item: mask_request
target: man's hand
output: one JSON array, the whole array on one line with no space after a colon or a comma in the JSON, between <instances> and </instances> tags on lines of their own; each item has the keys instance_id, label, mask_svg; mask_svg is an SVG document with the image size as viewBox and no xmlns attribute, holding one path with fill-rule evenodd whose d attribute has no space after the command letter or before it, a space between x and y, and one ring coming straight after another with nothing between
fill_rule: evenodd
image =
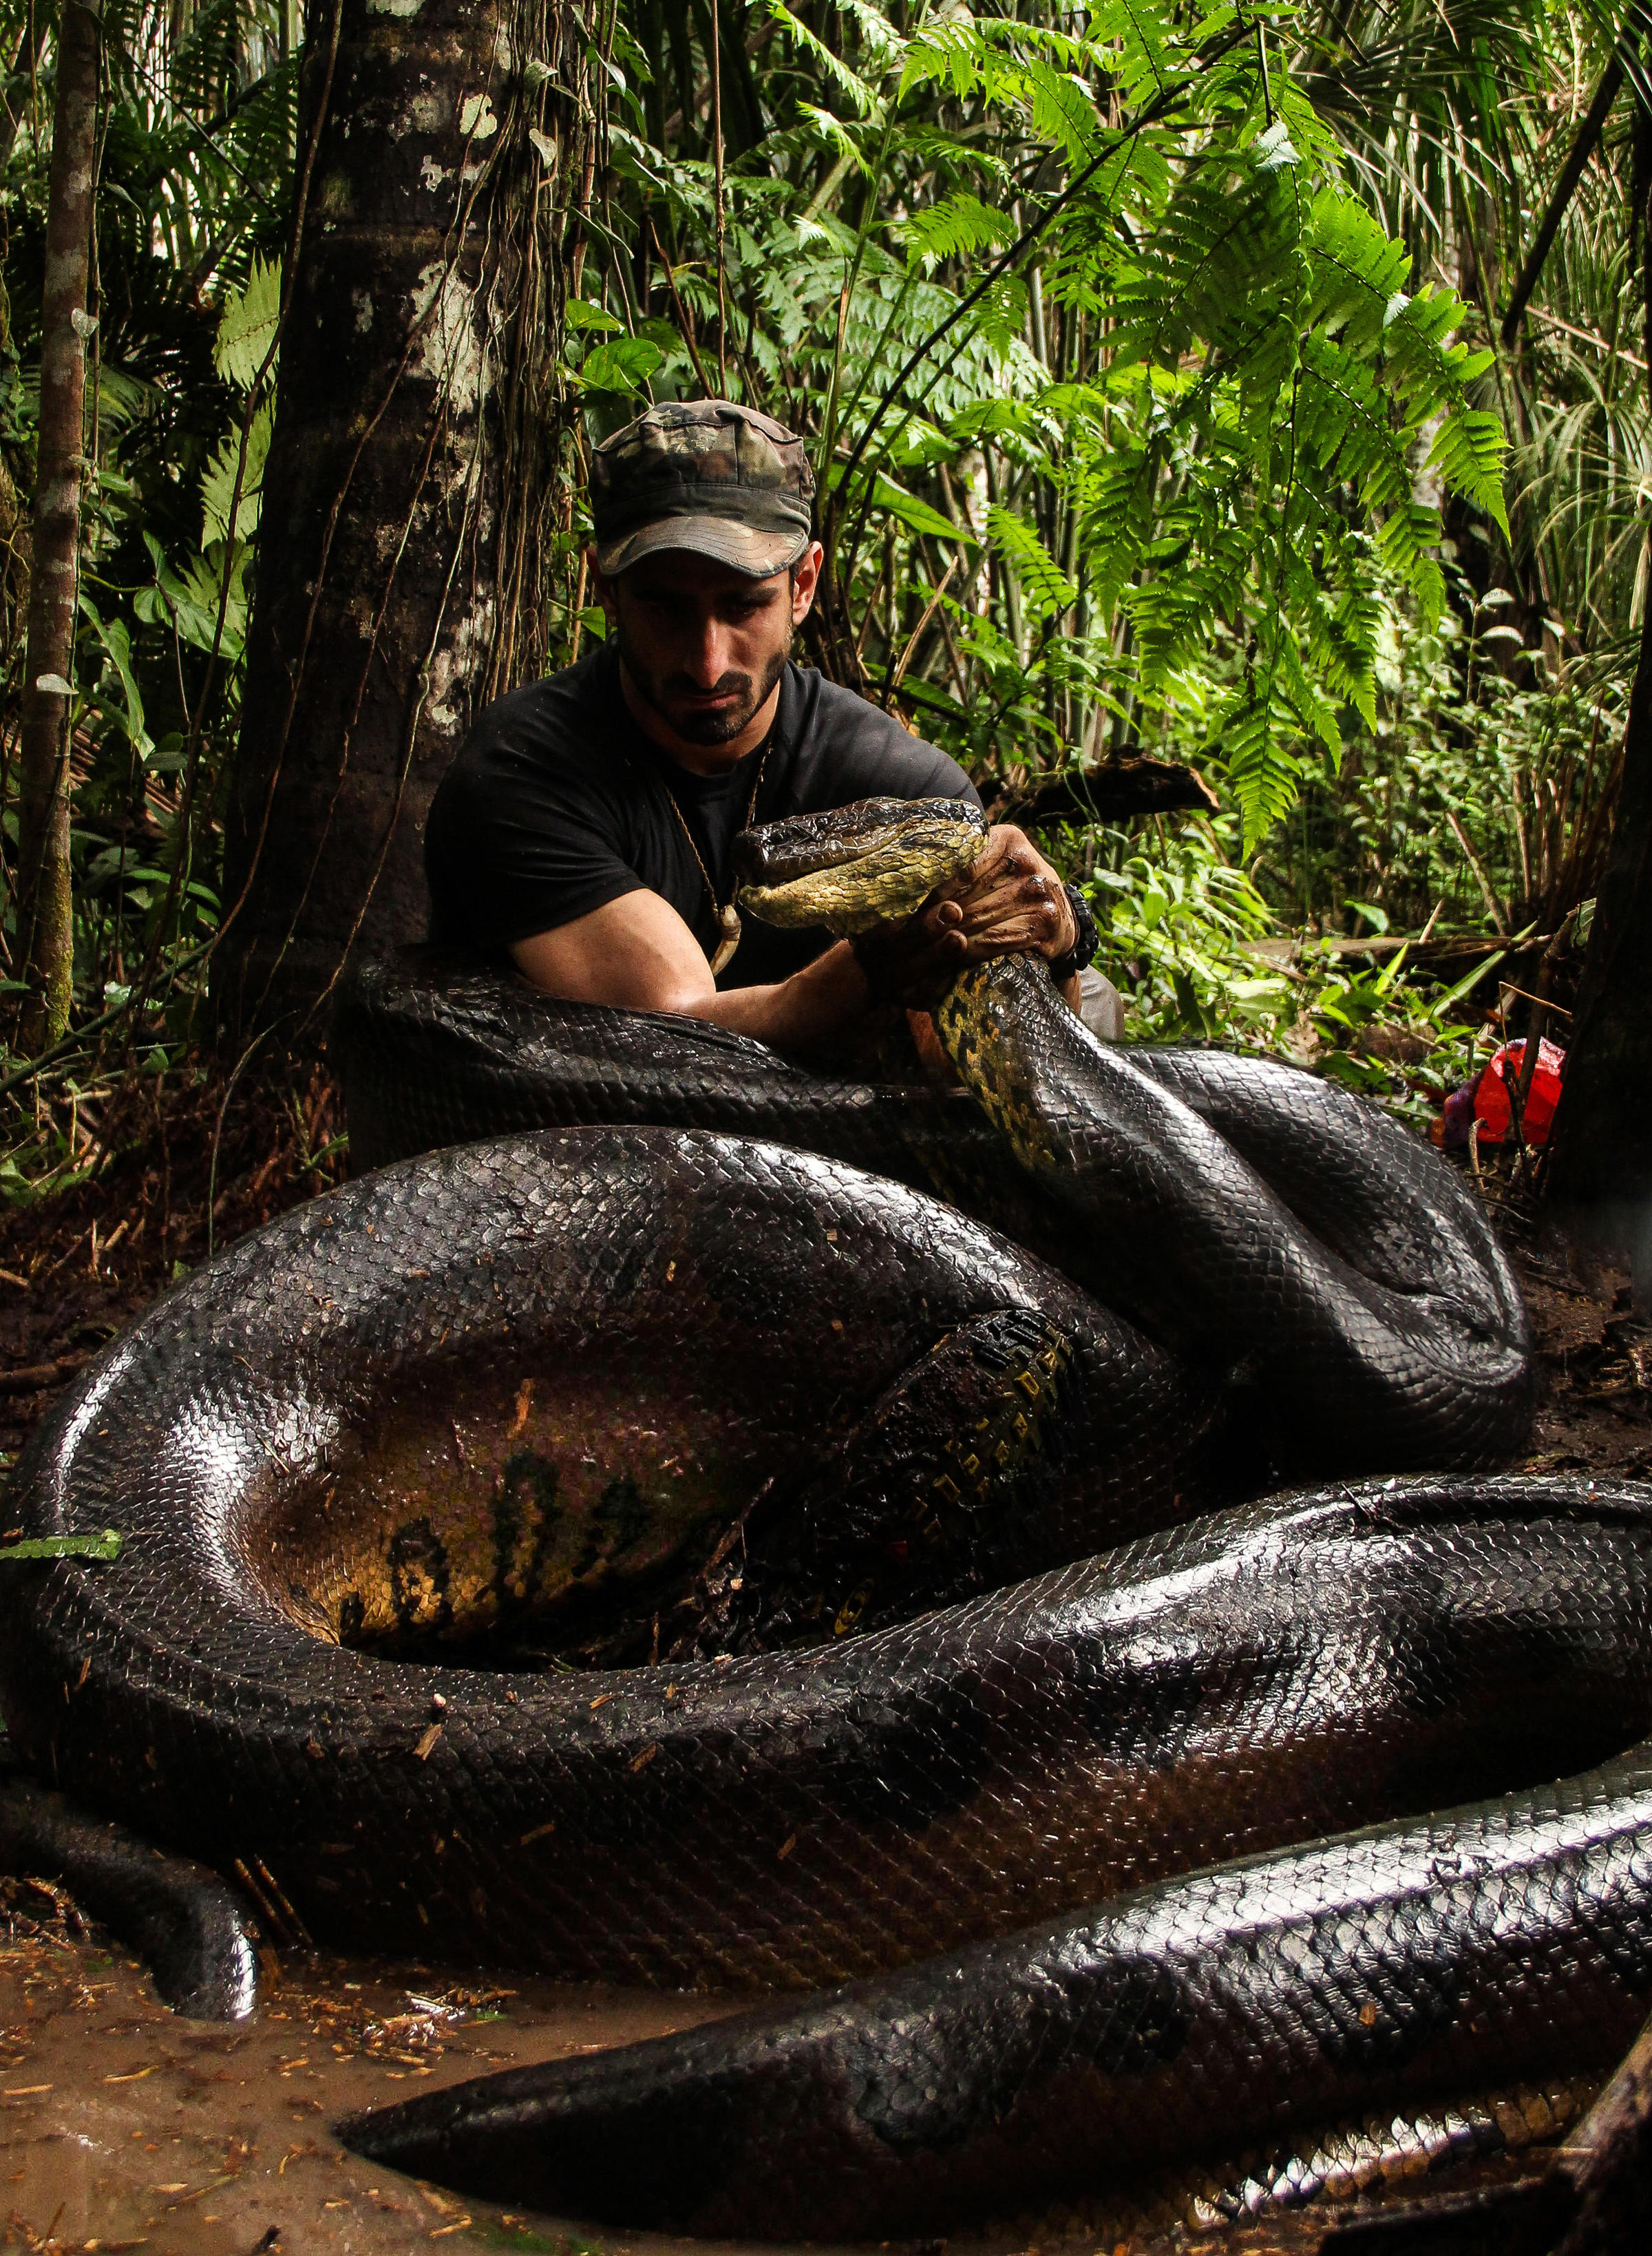
<instances>
[{"instance_id":1,"label":"man's hand","mask_svg":"<svg viewBox=\"0 0 1652 2256\"><path fill-rule=\"evenodd\" d=\"M1058 875L1016 825L999 825L989 830L984 852L973 870L945 888L941 897L901 924L880 928L855 943L856 954L875 993L899 997L910 1008L929 1008L966 964L1013 953L1034 952L1052 962L1076 944L1076 920Z\"/></svg>"},{"instance_id":2,"label":"man's hand","mask_svg":"<svg viewBox=\"0 0 1652 2256\"><path fill-rule=\"evenodd\" d=\"M1059 876L1018 827L1004 823L989 830L984 853L972 871L944 890L944 898L923 913L935 920L937 928L962 934L966 959L972 962L1012 952L1031 951L1051 962L1073 948L1077 938L1076 920Z\"/></svg>"}]
</instances>

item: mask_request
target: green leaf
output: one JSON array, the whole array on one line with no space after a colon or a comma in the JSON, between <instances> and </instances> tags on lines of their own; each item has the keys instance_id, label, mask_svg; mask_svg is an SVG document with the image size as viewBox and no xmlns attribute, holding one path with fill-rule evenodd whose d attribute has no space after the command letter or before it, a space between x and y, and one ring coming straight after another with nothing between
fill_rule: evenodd
<instances>
[{"instance_id":1,"label":"green leaf","mask_svg":"<svg viewBox=\"0 0 1652 2256\"><path fill-rule=\"evenodd\" d=\"M588 352L579 371L580 381L587 390L611 391L628 395L636 392L664 364L664 356L659 347L646 338L628 336L605 341Z\"/></svg>"},{"instance_id":2,"label":"green leaf","mask_svg":"<svg viewBox=\"0 0 1652 2256\"><path fill-rule=\"evenodd\" d=\"M1256 137L1251 145L1251 156L1260 172L1269 173L1298 164L1301 160L1290 140L1288 128L1283 119L1276 121Z\"/></svg>"},{"instance_id":3,"label":"green leaf","mask_svg":"<svg viewBox=\"0 0 1652 2256\"><path fill-rule=\"evenodd\" d=\"M155 588L138 590L133 600L139 617L172 626L184 642L207 652L216 646L221 657L232 663L243 655L247 610L244 586L245 544L213 543L208 555L193 554L180 570L172 568L154 536L146 530L143 536L157 572ZM221 638L217 630L221 603L224 611Z\"/></svg>"},{"instance_id":4,"label":"green leaf","mask_svg":"<svg viewBox=\"0 0 1652 2256\"><path fill-rule=\"evenodd\" d=\"M267 402L259 406L247 432L245 456L239 497L235 495L236 469L241 460L242 434L233 430L221 443L202 476L201 488L205 535L208 541L227 539L230 533L228 519L232 500L235 501L235 537L243 540L250 539L259 522L264 469L273 429L273 407Z\"/></svg>"},{"instance_id":5,"label":"green leaf","mask_svg":"<svg viewBox=\"0 0 1652 2256\"><path fill-rule=\"evenodd\" d=\"M769 0L768 12L773 21L784 29L796 46L818 63L861 116L869 116L877 104L875 91L780 0Z\"/></svg>"},{"instance_id":6,"label":"green leaf","mask_svg":"<svg viewBox=\"0 0 1652 2256\"><path fill-rule=\"evenodd\" d=\"M69 1558L85 1558L109 1563L122 1556L125 1539L117 1530L105 1529L95 1534L30 1538L0 1545L0 1566L15 1562Z\"/></svg>"},{"instance_id":7,"label":"green leaf","mask_svg":"<svg viewBox=\"0 0 1652 2256\"><path fill-rule=\"evenodd\" d=\"M1035 530L1013 512L995 504L988 511L988 529L992 544L1014 572L1026 598L1029 610L1040 620L1070 609L1077 601L1078 590L1049 553Z\"/></svg>"},{"instance_id":8,"label":"green leaf","mask_svg":"<svg viewBox=\"0 0 1652 2256\"><path fill-rule=\"evenodd\" d=\"M1451 988L1430 1003L1426 1016L1436 1023L1443 1022L1444 1017L1491 972L1498 968L1509 952L1505 949L1497 951L1482 959Z\"/></svg>"},{"instance_id":9,"label":"green leaf","mask_svg":"<svg viewBox=\"0 0 1652 2256\"><path fill-rule=\"evenodd\" d=\"M1495 414L1463 406L1448 414L1438 434L1427 461L1430 468L1437 469L1448 486L1461 493L1490 516L1507 537L1508 531L1502 487L1501 467L1507 443L1501 420Z\"/></svg>"},{"instance_id":10,"label":"green leaf","mask_svg":"<svg viewBox=\"0 0 1652 2256\"><path fill-rule=\"evenodd\" d=\"M124 622L116 617L105 622L83 585L80 596L80 608L91 624L95 638L120 682L124 701L124 733L141 760L153 747L145 726L144 704L132 662L130 634Z\"/></svg>"},{"instance_id":11,"label":"green leaf","mask_svg":"<svg viewBox=\"0 0 1652 2256\"><path fill-rule=\"evenodd\" d=\"M980 540L882 472L873 481L870 506L893 516L916 532L953 545L973 550L980 548ZM825 481L828 491L834 490L840 478L841 464L833 464Z\"/></svg>"},{"instance_id":12,"label":"green leaf","mask_svg":"<svg viewBox=\"0 0 1652 2256\"><path fill-rule=\"evenodd\" d=\"M258 256L253 259L246 285L226 299L220 318L214 359L220 374L243 391L252 389L274 339L280 310L280 268L276 262Z\"/></svg>"},{"instance_id":13,"label":"green leaf","mask_svg":"<svg viewBox=\"0 0 1652 2256\"><path fill-rule=\"evenodd\" d=\"M909 246L909 254L920 257L928 268L959 255L979 255L1013 239L1016 229L1008 213L988 207L974 195L962 192L909 215L901 223L901 233Z\"/></svg>"}]
</instances>

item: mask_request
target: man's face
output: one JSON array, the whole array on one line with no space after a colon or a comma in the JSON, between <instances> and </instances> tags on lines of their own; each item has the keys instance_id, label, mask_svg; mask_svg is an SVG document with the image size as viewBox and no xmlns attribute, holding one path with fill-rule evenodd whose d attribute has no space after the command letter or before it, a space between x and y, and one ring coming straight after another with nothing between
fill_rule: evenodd
<instances>
[{"instance_id":1,"label":"man's face","mask_svg":"<svg viewBox=\"0 0 1652 2256\"><path fill-rule=\"evenodd\" d=\"M596 585L631 683L638 696L682 743L705 748L731 744L749 730L774 690L785 665L794 629L810 608L821 552L812 544L796 569L758 581L687 551L668 551L643 560L610 582L599 577Z\"/></svg>"}]
</instances>

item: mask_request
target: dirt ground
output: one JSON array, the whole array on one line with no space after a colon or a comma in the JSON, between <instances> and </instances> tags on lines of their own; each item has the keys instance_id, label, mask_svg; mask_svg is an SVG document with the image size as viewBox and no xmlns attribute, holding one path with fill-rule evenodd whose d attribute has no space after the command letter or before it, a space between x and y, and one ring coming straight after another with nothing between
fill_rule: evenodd
<instances>
[{"instance_id":1,"label":"dirt ground","mask_svg":"<svg viewBox=\"0 0 1652 2256\"><path fill-rule=\"evenodd\" d=\"M226 1078L217 1067L189 1064L137 1082L109 1098L89 1123L60 1103L54 1109L85 1179L46 1199L0 1206L0 1470L11 1463L58 1387L177 1277L235 1237L342 1178L345 1159L334 1144L341 1124L337 1092L317 1061L305 1060L261 1080Z\"/></svg>"},{"instance_id":2,"label":"dirt ground","mask_svg":"<svg viewBox=\"0 0 1652 2256\"><path fill-rule=\"evenodd\" d=\"M160 2008L140 1969L59 1893L30 1882L0 1882L0 2246L59 2255L142 2249L169 2256L387 2256L421 2245L626 2256L689 2245L583 2231L566 2220L515 2215L399 2178L345 2153L327 2128L340 2114L418 2086L665 2032L729 2008L732 2000L560 1985L472 1970L289 1956L268 1960L259 2013L237 2029L182 2021ZM0 1210L0 1469L12 1462L60 1385L177 1274L206 1257L208 1236L220 1245L337 1178L336 1100L321 1068L307 1065L257 1087L229 1089L207 1071L140 1098L100 1131L114 1152L95 1179L46 1202ZM1529 1306L1541 1350L1541 1399L1527 1467L1652 1479L1652 1330L1631 1305L1627 1276L1608 1257L1543 1228L1494 1174L1486 1185ZM1589 2103L1591 2087L1575 2081L1503 2092L1409 2126L1373 2120L1333 2130L1319 2157L1332 2196L1266 2227L1270 2249L1315 2249L1333 2213L1532 2169ZM1270 2171L1255 2157L1230 2170L1142 2188L1128 2199L1005 2221L950 2244L955 2256L1234 2252L1261 2245L1253 2229L1223 2230L1223 2218L1266 2212Z\"/></svg>"}]
</instances>

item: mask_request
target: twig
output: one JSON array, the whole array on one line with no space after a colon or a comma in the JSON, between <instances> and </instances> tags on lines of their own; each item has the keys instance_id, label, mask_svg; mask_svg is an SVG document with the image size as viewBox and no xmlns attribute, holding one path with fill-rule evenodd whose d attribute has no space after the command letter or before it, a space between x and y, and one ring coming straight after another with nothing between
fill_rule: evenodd
<instances>
[{"instance_id":1,"label":"twig","mask_svg":"<svg viewBox=\"0 0 1652 2256\"><path fill-rule=\"evenodd\" d=\"M692 331L677 286L674 269L662 245L658 233L650 216L650 231L667 282L668 290L677 315L679 330L704 394L710 396L712 389L709 378L700 357Z\"/></svg>"},{"instance_id":2,"label":"twig","mask_svg":"<svg viewBox=\"0 0 1652 2256\"><path fill-rule=\"evenodd\" d=\"M940 604L962 556L962 550L955 552L896 665L886 681L882 701L886 710L897 692L922 638Z\"/></svg>"},{"instance_id":3,"label":"twig","mask_svg":"<svg viewBox=\"0 0 1652 2256\"><path fill-rule=\"evenodd\" d=\"M0 1394L25 1394L40 1391L55 1385L71 1376L90 1359L90 1350L70 1354L49 1362L0 1372Z\"/></svg>"},{"instance_id":4,"label":"twig","mask_svg":"<svg viewBox=\"0 0 1652 2256\"><path fill-rule=\"evenodd\" d=\"M721 67L721 0L710 0L715 214L715 252L719 327L718 347L719 398L728 397L724 158Z\"/></svg>"},{"instance_id":5,"label":"twig","mask_svg":"<svg viewBox=\"0 0 1652 2256\"><path fill-rule=\"evenodd\" d=\"M1648 363L1620 344L1616 344L1592 331L1582 329L1543 308L1534 308L1529 311L1529 318L1620 360L1644 375L1648 370Z\"/></svg>"},{"instance_id":6,"label":"twig","mask_svg":"<svg viewBox=\"0 0 1652 2256\"><path fill-rule=\"evenodd\" d=\"M1480 889L1487 911L1500 936L1507 937L1507 929L1482 862L1454 811L1448 807L1445 810L1447 821L1458 841Z\"/></svg>"},{"instance_id":7,"label":"twig","mask_svg":"<svg viewBox=\"0 0 1652 2256\"><path fill-rule=\"evenodd\" d=\"M257 1033L237 1061L228 1078L217 1114L211 1148L207 1202L207 1258L211 1258L214 1250L214 1191L221 1138L226 1115L233 1091L243 1072L262 1043L291 1013L285 1013Z\"/></svg>"},{"instance_id":8,"label":"twig","mask_svg":"<svg viewBox=\"0 0 1652 2256\"><path fill-rule=\"evenodd\" d=\"M1523 989L1510 982L1503 981L1499 983L1503 993L1515 995L1543 1006L1551 1014L1570 1019L1572 1015L1571 1012L1550 1001L1544 996Z\"/></svg>"}]
</instances>

